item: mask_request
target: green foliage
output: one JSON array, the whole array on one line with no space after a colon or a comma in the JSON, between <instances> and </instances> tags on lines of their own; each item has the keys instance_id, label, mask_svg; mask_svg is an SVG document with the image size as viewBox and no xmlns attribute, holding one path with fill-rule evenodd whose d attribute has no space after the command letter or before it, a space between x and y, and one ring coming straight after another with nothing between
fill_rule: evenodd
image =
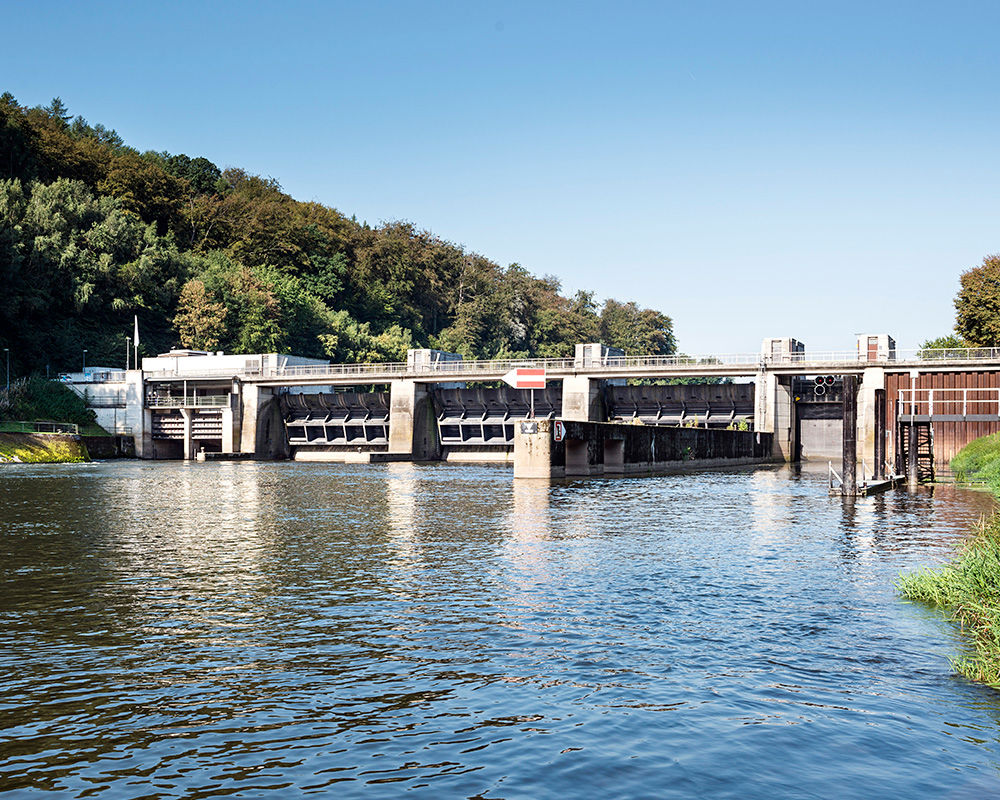
<instances>
[{"instance_id":1,"label":"green foliage","mask_svg":"<svg viewBox=\"0 0 1000 800\"><path fill-rule=\"evenodd\" d=\"M669 355L674 353L676 348L671 319L665 315L652 309L642 309L634 302L621 303L615 300L608 300L605 304L600 317L600 340L606 344L624 349L628 353L650 355Z\"/></svg>"},{"instance_id":2,"label":"green foliage","mask_svg":"<svg viewBox=\"0 0 1000 800\"><path fill-rule=\"evenodd\" d=\"M943 359L959 357L964 357L965 351L968 346L960 337L953 333L933 339L927 340L920 345L919 357L925 359Z\"/></svg>"},{"instance_id":3,"label":"green foliage","mask_svg":"<svg viewBox=\"0 0 1000 800\"><path fill-rule=\"evenodd\" d=\"M109 196L95 197L83 182L61 178L49 184L33 182L26 187L18 180L0 181L0 215L4 220L0 237L0 270L6 291L0 295L0 329L9 333L4 341L21 372L44 369L47 364L76 365L84 346L89 350L91 363L119 363L134 312L141 312L148 346L163 347L172 343L167 327L188 260L169 239L158 235L153 224L147 225Z\"/></svg>"},{"instance_id":4,"label":"green foliage","mask_svg":"<svg viewBox=\"0 0 1000 800\"><path fill-rule=\"evenodd\" d=\"M59 97L44 108L22 108L9 93L0 97L0 286L0 346L10 347L14 373L75 368L85 347L91 364L121 364L134 313L139 316L144 354L162 351L176 345L247 352L284 351L348 361L403 360L408 346L435 346L476 358L571 357L575 343L601 340L634 353L672 353L675 346L670 317L634 304L609 299L600 308L590 292L564 297L556 278L534 276L517 263L505 267L400 220L370 227L318 203L294 201L275 180L232 168L222 171L205 157L132 149L115 131L73 116Z\"/></svg>"},{"instance_id":5,"label":"green foliage","mask_svg":"<svg viewBox=\"0 0 1000 800\"><path fill-rule=\"evenodd\" d=\"M84 462L90 460L85 446L81 440L67 436L57 435L14 433L0 433L0 462L47 463L61 463Z\"/></svg>"},{"instance_id":6,"label":"green foliage","mask_svg":"<svg viewBox=\"0 0 1000 800\"><path fill-rule=\"evenodd\" d=\"M936 570L925 570L900 576L896 583L898 591L908 599L948 609L954 620L959 623L971 642L971 653L952 661L957 672L972 680L1000 687L1000 516L995 516L981 523L953 561Z\"/></svg>"},{"instance_id":7,"label":"green foliage","mask_svg":"<svg viewBox=\"0 0 1000 800\"><path fill-rule=\"evenodd\" d=\"M928 569L901 575L896 582L898 591L906 598L946 609L968 635L972 646L971 653L952 661L955 670L969 679L1000 687L1000 513L980 523L952 561L937 569ZM964 447L950 462L959 481L986 483L995 495L1000 496L1000 433L976 439Z\"/></svg>"},{"instance_id":8,"label":"green foliage","mask_svg":"<svg viewBox=\"0 0 1000 800\"><path fill-rule=\"evenodd\" d=\"M186 282L181 291L178 306L178 312L174 319L174 324L180 336L180 342L183 347L201 350L214 350L226 333L225 320L227 309L224 305L215 301L213 294L206 289L203 282L197 279Z\"/></svg>"},{"instance_id":9,"label":"green foliage","mask_svg":"<svg viewBox=\"0 0 1000 800\"><path fill-rule=\"evenodd\" d=\"M1000 494L1000 433L979 438L969 443L951 459L951 467L960 482L976 482L989 484L994 493Z\"/></svg>"},{"instance_id":10,"label":"green foliage","mask_svg":"<svg viewBox=\"0 0 1000 800\"><path fill-rule=\"evenodd\" d=\"M335 361L364 363L405 361L408 349L414 346L410 332L397 326L393 326L381 334L373 334L368 323L360 323L352 318L345 310L331 314L331 332L319 335L326 355Z\"/></svg>"},{"instance_id":11,"label":"green foliage","mask_svg":"<svg viewBox=\"0 0 1000 800\"><path fill-rule=\"evenodd\" d=\"M973 347L1000 347L1000 255L987 255L982 264L963 273L960 279L960 291L955 301L956 311L956 333Z\"/></svg>"},{"instance_id":12,"label":"green foliage","mask_svg":"<svg viewBox=\"0 0 1000 800\"><path fill-rule=\"evenodd\" d=\"M24 421L51 421L70 422L83 426L93 424L96 419L95 413L87 407L85 400L63 384L37 377L31 377L12 382L9 390L0 388L0 419Z\"/></svg>"}]
</instances>

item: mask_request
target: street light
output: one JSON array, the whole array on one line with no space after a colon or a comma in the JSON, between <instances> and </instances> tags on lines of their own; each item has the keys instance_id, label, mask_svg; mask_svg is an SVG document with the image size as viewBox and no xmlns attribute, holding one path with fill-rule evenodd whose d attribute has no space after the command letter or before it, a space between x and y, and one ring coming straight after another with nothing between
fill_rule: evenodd
<instances>
[{"instance_id":1,"label":"street light","mask_svg":"<svg viewBox=\"0 0 1000 800\"><path fill-rule=\"evenodd\" d=\"M82 371L85 376L86 362L86 355L88 351L87 349L83 349L83 362Z\"/></svg>"}]
</instances>

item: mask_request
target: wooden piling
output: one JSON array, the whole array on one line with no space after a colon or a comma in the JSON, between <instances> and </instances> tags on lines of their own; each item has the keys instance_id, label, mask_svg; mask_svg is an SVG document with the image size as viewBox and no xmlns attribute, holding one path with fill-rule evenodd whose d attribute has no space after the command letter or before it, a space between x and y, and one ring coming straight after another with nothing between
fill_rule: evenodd
<instances>
[{"instance_id":1,"label":"wooden piling","mask_svg":"<svg viewBox=\"0 0 1000 800\"><path fill-rule=\"evenodd\" d=\"M887 398L885 389L876 389L874 393L874 438L874 480L885 480L886 446L886 424Z\"/></svg>"},{"instance_id":2,"label":"wooden piling","mask_svg":"<svg viewBox=\"0 0 1000 800\"><path fill-rule=\"evenodd\" d=\"M853 497L857 495L857 479L856 475L857 461L857 446L856 441L857 419L857 375L844 375L843 380L843 439L842 472L842 495Z\"/></svg>"}]
</instances>

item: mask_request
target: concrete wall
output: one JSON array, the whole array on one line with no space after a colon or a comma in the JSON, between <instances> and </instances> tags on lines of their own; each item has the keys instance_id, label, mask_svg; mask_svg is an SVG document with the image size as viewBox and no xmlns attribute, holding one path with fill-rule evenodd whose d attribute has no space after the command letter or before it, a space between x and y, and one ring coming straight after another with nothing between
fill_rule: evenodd
<instances>
[{"instance_id":1,"label":"concrete wall","mask_svg":"<svg viewBox=\"0 0 1000 800\"><path fill-rule=\"evenodd\" d=\"M566 433L562 441L556 442L553 432L556 421L543 420L533 424L520 424L515 434L514 473L517 478L546 478L579 475L622 474L643 474L703 467L761 463L772 461L772 436L764 433L718 429L686 428L573 421L562 421Z\"/></svg>"},{"instance_id":2,"label":"concrete wall","mask_svg":"<svg viewBox=\"0 0 1000 800\"><path fill-rule=\"evenodd\" d=\"M797 458L798 449L795 437L796 430L795 405L790 376L783 376L768 372L761 372L758 376L755 389L755 431L772 434L773 455L777 460L792 461Z\"/></svg>"},{"instance_id":3,"label":"concrete wall","mask_svg":"<svg viewBox=\"0 0 1000 800\"><path fill-rule=\"evenodd\" d=\"M603 421L606 417L603 399L603 381L585 376L571 376L563 379L562 396L562 418L567 420L588 421Z\"/></svg>"}]
</instances>

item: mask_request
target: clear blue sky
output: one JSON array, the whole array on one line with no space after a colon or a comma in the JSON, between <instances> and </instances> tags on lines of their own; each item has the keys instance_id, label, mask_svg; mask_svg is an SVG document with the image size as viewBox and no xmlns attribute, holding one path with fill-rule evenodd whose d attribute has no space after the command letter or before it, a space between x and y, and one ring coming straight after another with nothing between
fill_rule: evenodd
<instances>
[{"instance_id":1,"label":"clear blue sky","mask_svg":"<svg viewBox=\"0 0 1000 800\"><path fill-rule=\"evenodd\" d=\"M959 274L1000 248L1000 45L1000 3L673 3L281 2L44 2L5 4L0 87L30 106L61 96L71 112L117 129L131 146L199 156L276 178L295 198L322 202L370 222L403 218L505 264L517 261L536 274L555 274L568 292L582 288L660 309L672 316L681 348L690 353L755 351L763 336L796 336L813 349L851 349L855 332L890 332L903 348L951 331Z\"/></svg>"}]
</instances>

